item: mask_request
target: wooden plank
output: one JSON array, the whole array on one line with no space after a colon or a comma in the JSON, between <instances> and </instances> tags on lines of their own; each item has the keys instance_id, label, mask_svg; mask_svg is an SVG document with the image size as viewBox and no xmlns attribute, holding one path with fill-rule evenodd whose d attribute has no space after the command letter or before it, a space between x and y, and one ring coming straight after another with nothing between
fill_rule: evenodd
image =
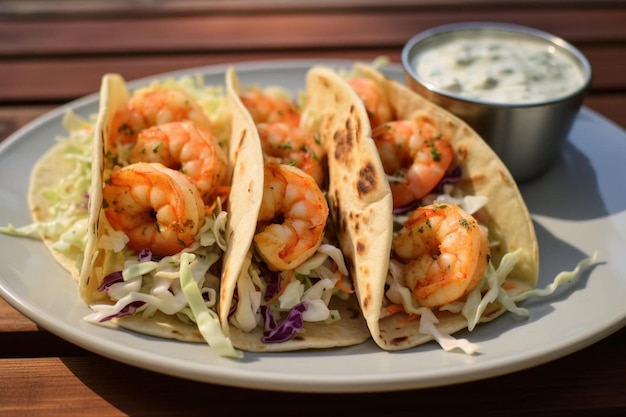
<instances>
[{"instance_id":1,"label":"wooden plank","mask_svg":"<svg viewBox=\"0 0 626 417\"><path fill-rule=\"evenodd\" d=\"M619 90L626 93L626 45L595 45L593 46L584 46L580 48L581 52L586 56L592 67L593 74L592 89L599 91L604 91Z\"/></svg>"},{"instance_id":2,"label":"wooden plank","mask_svg":"<svg viewBox=\"0 0 626 417\"><path fill-rule=\"evenodd\" d=\"M457 8L494 6L493 0L386 0L382 2L378 0L234 0L222 1L188 0L163 1L151 3L147 6L138 2L114 2L106 0L74 1L25 0L8 0L0 3L0 16L62 16L107 15L142 16L151 15L201 13L242 12L312 10L327 10L385 8L425 8L446 6ZM598 7L618 4L623 0L500 0L498 4L502 7L581 7L591 6Z\"/></svg>"},{"instance_id":3,"label":"wooden plank","mask_svg":"<svg viewBox=\"0 0 626 417\"><path fill-rule=\"evenodd\" d=\"M38 329L37 325L29 319L20 313L7 303L4 299L0 298L0 333L28 332L37 331Z\"/></svg>"},{"instance_id":4,"label":"wooden plank","mask_svg":"<svg viewBox=\"0 0 626 417\"><path fill-rule=\"evenodd\" d=\"M72 372L71 367L77 361L69 360L67 366L61 359L55 358L48 359L0 359L0 366L2 370L3 378L0 384L0 414L10 416L39 415L79 415L83 416L106 415L123 415L104 398L96 393L90 386L82 382L78 376ZM129 392L133 391L121 380L119 385L124 385ZM108 368L100 366L98 372Z\"/></svg>"},{"instance_id":5,"label":"wooden plank","mask_svg":"<svg viewBox=\"0 0 626 417\"><path fill-rule=\"evenodd\" d=\"M118 72L128 80L179 70L217 64L228 64L237 62L276 59L332 58L339 59L357 59L370 60L378 56L387 55L397 63L400 54L400 50L373 49L366 51L355 50L343 51L248 52L235 54L225 53L206 55L182 55L171 56L165 55L120 57L116 58L76 58L9 61L0 65L0 102L35 101L46 101L63 102L98 91L102 75L108 72Z\"/></svg>"},{"instance_id":6,"label":"wooden plank","mask_svg":"<svg viewBox=\"0 0 626 417\"><path fill-rule=\"evenodd\" d=\"M0 43L0 56L17 57L62 54L108 54L112 53L141 54L168 51L172 53L221 51L240 51L253 49L350 48L373 48L392 45L399 46L416 33L431 27L447 23L476 20L492 20L522 24L551 32L575 43L600 42L626 42L626 7L584 10L576 9L541 9L537 12L526 7L522 9L484 9L452 10L443 8L430 11L419 10L321 13L248 14L200 15L147 18L136 20L120 18L62 19L16 19L3 21L0 27L0 39L8 40Z\"/></svg>"}]
</instances>

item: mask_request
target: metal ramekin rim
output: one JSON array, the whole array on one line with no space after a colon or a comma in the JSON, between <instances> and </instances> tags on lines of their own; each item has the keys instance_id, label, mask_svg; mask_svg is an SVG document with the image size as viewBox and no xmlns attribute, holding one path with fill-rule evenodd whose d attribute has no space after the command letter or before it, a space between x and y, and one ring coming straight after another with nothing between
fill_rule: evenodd
<instances>
[{"instance_id":1,"label":"metal ramekin rim","mask_svg":"<svg viewBox=\"0 0 626 417\"><path fill-rule=\"evenodd\" d=\"M434 27L421 32L410 38L405 44L401 53L401 61L405 71L416 81L430 91L439 95L463 102L468 103L494 107L536 107L558 102L566 101L574 96L583 95L591 83L593 72L589 61L580 50L559 36L531 27L515 24L485 21L466 22L446 24ZM475 99L460 95L438 87L420 77L412 64L413 51L422 43L434 37L461 31L477 31L477 30L500 31L531 37L550 43L571 55L580 65L584 72L584 81L580 87L568 94L553 99L518 103L509 103Z\"/></svg>"}]
</instances>

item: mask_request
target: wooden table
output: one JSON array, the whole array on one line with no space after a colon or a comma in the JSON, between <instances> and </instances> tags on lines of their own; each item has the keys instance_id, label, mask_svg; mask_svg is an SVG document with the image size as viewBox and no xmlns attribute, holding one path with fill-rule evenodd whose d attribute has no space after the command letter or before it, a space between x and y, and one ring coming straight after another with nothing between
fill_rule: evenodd
<instances>
[{"instance_id":1,"label":"wooden table","mask_svg":"<svg viewBox=\"0 0 626 417\"><path fill-rule=\"evenodd\" d=\"M0 1L0 141L8 137L13 131L55 107L98 89L102 73L115 71L129 80L173 70L221 63L286 58L342 58L370 60L383 54L398 63L402 44L417 32L441 24L462 21L486 20L523 24L560 35L581 49L594 67L594 80L584 104L626 128L626 1L540 0L387 0L289 0L280 2L267 0L127 2L91 1L84 2L62 1ZM222 413L233 415L270 410L274 414L404 415L421 413L451 415L481 412L491 415L553 415L582 416L626 415L626 328L565 358L512 374L464 384L418 390L368 394L305 394L268 392L199 383L162 375L116 362L81 349L45 331L0 299L0 415L186 415Z\"/></svg>"}]
</instances>

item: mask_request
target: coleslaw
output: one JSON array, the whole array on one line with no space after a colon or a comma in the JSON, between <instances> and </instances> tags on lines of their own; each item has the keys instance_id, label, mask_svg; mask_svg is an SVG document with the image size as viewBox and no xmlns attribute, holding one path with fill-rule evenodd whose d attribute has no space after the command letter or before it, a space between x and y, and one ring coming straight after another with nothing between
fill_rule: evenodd
<instances>
[{"instance_id":1,"label":"coleslaw","mask_svg":"<svg viewBox=\"0 0 626 417\"><path fill-rule=\"evenodd\" d=\"M264 328L263 343L279 343L287 341L304 328L305 322L322 322L330 324L342 318L337 310L329 308L332 297L339 297L345 300L353 290L348 271L342 252L337 246L330 243L325 239L313 256L292 271L274 272L264 269L260 258L253 249L249 252L237 282L236 304L229 318L230 324L242 330L248 332L260 325ZM281 289L281 281L287 283Z\"/></svg>"}]
</instances>

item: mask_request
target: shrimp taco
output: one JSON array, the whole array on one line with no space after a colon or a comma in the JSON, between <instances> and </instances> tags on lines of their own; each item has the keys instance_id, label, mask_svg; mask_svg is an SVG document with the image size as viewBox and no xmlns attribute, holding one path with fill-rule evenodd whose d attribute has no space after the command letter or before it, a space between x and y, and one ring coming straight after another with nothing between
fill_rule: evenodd
<instances>
[{"instance_id":1,"label":"shrimp taco","mask_svg":"<svg viewBox=\"0 0 626 417\"><path fill-rule=\"evenodd\" d=\"M224 331L229 335L235 347L249 351L286 351L355 345L369 339L370 335L356 299L342 253L338 245L325 194L326 172L323 150L318 140L315 123L302 114L302 110L280 89L240 88L235 71L231 69L227 74L227 93L233 117L232 141L229 154L234 163L227 236L233 244L226 254L220 298L220 317ZM242 259L243 263L230 260Z\"/></svg>"},{"instance_id":2,"label":"shrimp taco","mask_svg":"<svg viewBox=\"0 0 626 417\"><path fill-rule=\"evenodd\" d=\"M477 347L464 339L458 340L449 335L464 329L472 330L477 323L492 320L507 310L516 308L510 297L535 287L538 273L538 247L531 218L519 191L508 170L482 139L462 121L398 83L385 77L371 66L356 64L352 69L341 72L321 67L313 68L307 76L307 91L315 91L309 97L309 106L322 120L323 141L328 153L330 204L363 313L375 342L385 350L407 349L435 339L447 350L459 348L471 354Z\"/></svg>"},{"instance_id":3,"label":"shrimp taco","mask_svg":"<svg viewBox=\"0 0 626 417\"><path fill-rule=\"evenodd\" d=\"M230 117L223 88L203 85L201 80L189 77L159 81L130 92L120 75L108 74L103 78L101 91L102 111L96 127L90 194L90 208L87 243L79 283L81 297L95 312L86 319L93 323L118 326L145 334L188 341L205 341L224 356L239 356L220 329L217 307L223 255L227 247L224 234L230 184L230 165L225 147L229 139Z\"/></svg>"}]
</instances>

